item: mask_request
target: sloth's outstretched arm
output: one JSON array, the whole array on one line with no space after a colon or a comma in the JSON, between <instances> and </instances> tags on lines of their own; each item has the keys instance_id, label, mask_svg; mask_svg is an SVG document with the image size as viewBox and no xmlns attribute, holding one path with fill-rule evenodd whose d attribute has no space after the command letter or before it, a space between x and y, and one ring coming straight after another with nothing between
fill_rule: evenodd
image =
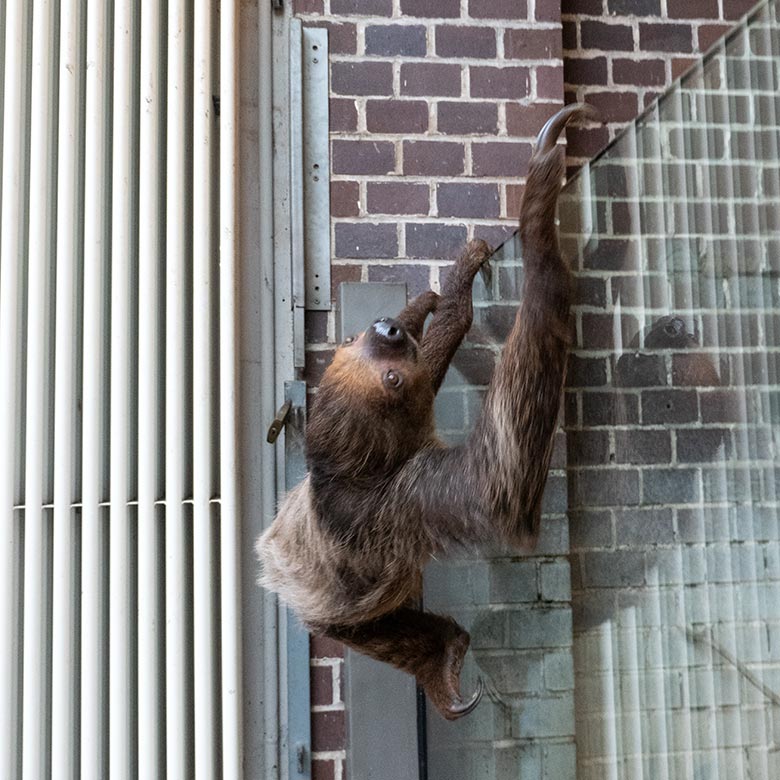
<instances>
[{"instance_id":1,"label":"sloth's outstretched arm","mask_svg":"<svg viewBox=\"0 0 780 780\"><path fill-rule=\"evenodd\" d=\"M434 550L446 545L449 539L463 542L488 541L498 537L517 546L532 546L538 537L542 497L547 477L564 382L569 342L572 283L571 272L559 253L554 214L565 167L561 150L555 144L560 133L569 122L594 116L591 108L583 105L570 105L551 118L540 133L530 165L521 212L520 225L525 273L523 301L505 346L480 418L466 445L454 448L424 450L408 463L396 480L394 497L401 507L398 516L419 518L418 533L428 533L427 546Z\"/></svg>"},{"instance_id":2,"label":"sloth's outstretched arm","mask_svg":"<svg viewBox=\"0 0 780 780\"><path fill-rule=\"evenodd\" d=\"M444 282L435 315L423 339L422 350L430 371L435 394L439 390L451 361L460 344L471 326L473 318L472 293L473 282L478 271L486 265L492 251L486 241L474 240L467 244Z\"/></svg>"},{"instance_id":3,"label":"sloth's outstretched arm","mask_svg":"<svg viewBox=\"0 0 780 780\"><path fill-rule=\"evenodd\" d=\"M418 341L422 339L423 328L425 321L429 314L435 311L439 304L439 295L433 291L429 290L417 296L411 301L407 305L397 317L399 321L406 329L410 335Z\"/></svg>"}]
</instances>

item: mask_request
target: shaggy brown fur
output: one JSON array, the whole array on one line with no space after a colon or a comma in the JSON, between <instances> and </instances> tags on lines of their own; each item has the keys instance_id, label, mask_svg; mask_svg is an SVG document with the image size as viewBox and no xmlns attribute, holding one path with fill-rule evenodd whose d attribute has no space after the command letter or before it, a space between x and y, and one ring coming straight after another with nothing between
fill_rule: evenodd
<instances>
[{"instance_id":1,"label":"shaggy brown fur","mask_svg":"<svg viewBox=\"0 0 780 780\"><path fill-rule=\"evenodd\" d=\"M422 570L431 556L457 544L472 544L498 539L519 547L533 547L539 533L540 507L549 465L567 359L571 278L558 250L554 218L564 164L555 140L568 122L592 115L586 106L570 106L555 115L542 130L530 166L520 220L525 270L524 298L491 385L480 420L464 446L446 448L435 436L432 404L454 354L472 322L472 280L490 256L484 241L469 244L447 279L440 296L428 291L411 302L396 320L381 320L339 349L320 386L307 431L308 477L286 498L272 527L258 540L263 585L279 593L313 632L334 637L359 651L413 674L444 718L454 719L474 709L482 689L465 705L459 694L460 671L470 636L453 620L413 608L422 593ZM436 314L423 337L423 322L432 310Z\"/></svg>"}]
</instances>

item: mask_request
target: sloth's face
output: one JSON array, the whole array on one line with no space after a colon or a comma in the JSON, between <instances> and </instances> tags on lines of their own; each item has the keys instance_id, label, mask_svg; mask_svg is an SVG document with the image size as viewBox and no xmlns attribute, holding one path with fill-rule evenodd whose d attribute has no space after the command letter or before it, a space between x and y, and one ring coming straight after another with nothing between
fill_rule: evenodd
<instances>
[{"instance_id":1,"label":"sloth's face","mask_svg":"<svg viewBox=\"0 0 780 780\"><path fill-rule=\"evenodd\" d=\"M307 451L310 467L316 466L330 473L342 473L353 476L359 473L382 471L388 473L415 453L433 434L433 386L429 370L416 341L398 321L387 318L376 321L358 337L348 339L338 349L319 386L307 427Z\"/></svg>"},{"instance_id":2,"label":"sloth's face","mask_svg":"<svg viewBox=\"0 0 780 780\"><path fill-rule=\"evenodd\" d=\"M408 397L409 393L419 394L426 381L430 384L430 378L426 367L421 359L418 343L397 319L383 318L376 321L364 332L356 337L349 337L338 349L333 362L326 372L323 384L336 377L346 393L374 396L392 402Z\"/></svg>"}]
</instances>

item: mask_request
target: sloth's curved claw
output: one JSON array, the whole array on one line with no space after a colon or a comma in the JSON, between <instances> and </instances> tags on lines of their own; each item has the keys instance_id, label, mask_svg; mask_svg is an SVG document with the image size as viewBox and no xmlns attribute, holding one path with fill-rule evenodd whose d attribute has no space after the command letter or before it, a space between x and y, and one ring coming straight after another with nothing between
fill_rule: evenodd
<instances>
[{"instance_id":1,"label":"sloth's curved claw","mask_svg":"<svg viewBox=\"0 0 780 780\"><path fill-rule=\"evenodd\" d=\"M450 706L447 710L445 716L449 720L455 720L465 716L474 711L479 704L484 693L484 683L481 677L478 677L476 690L472 697L468 702Z\"/></svg>"},{"instance_id":2,"label":"sloth's curved claw","mask_svg":"<svg viewBox=\"0 0 780 780\"><path fill-rule=\"evenodd\" d=\"M594 121L601 121L600 115L596 108L588 104L582 103L574 103L566 106L548 119L537 137L536 154L544 153L554 148L558 138L565 127L571 123L587 120Z\"/></svg>"}]
</instances>

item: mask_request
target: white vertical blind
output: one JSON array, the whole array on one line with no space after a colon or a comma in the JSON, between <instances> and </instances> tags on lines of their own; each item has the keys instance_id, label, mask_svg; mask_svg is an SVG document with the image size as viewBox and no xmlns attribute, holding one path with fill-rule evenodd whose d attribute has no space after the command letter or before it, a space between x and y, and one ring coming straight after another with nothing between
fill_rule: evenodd
<instances>
[{"instance_id":1,"label":"white vertical blind","mask_svg":"<svg viewBox=\"0 0 780 780\"><path fill-rule=\"evenodd\" d=\"M239 538L235 451L236 429L236 4L180 0L9 0L0 5L2 187L0 205L0 434L7 445L0 462L0 778L160 778L242 777L239 627ZM221 117L214 111L221 92Z\"/></svg>"},{"instance_id":2,"label":"white vertical blind","mask_svg":"<svg viewBox=\"0 0 780 780\"><path fill-rule=\"evenodd\" d=\"M221 56L220 62L221 126L219 156L219 183L220 199L219 222L220 355L219 374L220 398L220 483L221 495L220 540L221 562L221 621L222 667L221 690L224 777L242 777L242 666L239 624L241 594L240 583L240 529L238 521L237 446L238 401L237 396L237 359L236 352L238 341L236 284L238 277L237 253L238 239L237 203L238 159L238 73L235 57ZM237 3L222 3L220 10L220 52L239 52L237 13Z\"/></svg>"},{"instance_id":3,"label":"white vertical blind","mask_svg":"<svg viewBox=\"0 0 780 780\"><path fill-rule=\"evenodd\" d=\"M187 638L189 630L185 596L187 587L187 528L189 517L184 504L188 454L185 449L187 374L185 322L187 307L186 296L188 251L187 240L187 161L186 157L187 83L185 40L187 36L185 0L168 0L167 182L166 305L166 358L165 447L166 469L165 487L166 505L166 607L167 769L170 780L184 780L193 774L191 762L191 685L189 677L190 643Z\"/></svg>"},{"instance_id":4,"label":"white vertical blind","mask_svg":"<svg viewBox=\"0 0 780 780\"><path fill-rule=\"evenodd\" d=\"M31 89L31 116L36 118L30 122L29 225L27 261L26 432L24 556L23 771L23 777L33 780L44 776L46 770L48 730L47 705L48 624L49 620L47 556L47 514L43 508L48 499L44 494L45 467L49 454L47 388L52 378L48 371L49 296L50 292L52 245L50 192L52 155L50 139L52 124L52 4L47 0L36 0L33 6Z\"/></svg>"},{"instance_id":5,"label":"white vertical blind","mask_svg":"<svg viewBox=\"0 0 780 780\"><path fill-rule=\"evenodd\" d=\"M131 489L129 475L133 447L130 413L130 386L132 379L131 330L133 322L131 303L132 266L135 261L133 239L133 215L136 182L133 169L134 115L134 7L129 3L119 3L114 7L113 68L111 264L110 438L109 557L109 775L117 780L126 780L132 774L133 736L133 690L131 606Z\"/></svg>"},{"instance_id":6,"label":"white vertical blind","mask_svg":"<svg viewBox=\"0 0 780 780\"><path fill-rule=\"evenodd\" d=\"M212 368L210 338L213 326L211 312L213 243L211 206L213 169L212 162L213 93L212 70L212 8L204 3L196 3L194 11L193 128L193 221L199 228L193 232L193 407L193 554L194 630L195 772L197 777L210 778L215 775L216 745L214 738L217 689L214 685L216 653L214 627L215 581L212 566L213 555L210 500L214 492L212 454Z\"/></svg>"},{"instance_id":7,"label":"white vertical blind","mask_svg":"<svg viewBox=\"0 0 780 780\"><path fill-rule=\"evenodd\" d=\"M86 780L99 780L108 774L107 735L107 664L105 596L104 589L108 565L104 545L107 529L101 504L107 497L106 463L108 430L104 414L108 406L108 367L105 346L108 335L107 281L108 277L110 196L109 177L110 125L109 104L110 73L107 62L108 13L104 2L89 2L87 9L86 57L82 65L85 93L84 130L85 135L83 224L84 234L83 270L82 394L81 575L80 742L81 776Z\"/></svg>"},{"instance_id":8,"label":"white vertical blind","mask_svg":"<svg viewBox=\"0 0 780 780\"><path fill-rule=\"evenodd\" d=\"M155 780L165 777L163 758L164 754L159 725L164 716L160 701L163 695L161 641L164 634L162 600L159 595L163 580L160 564L163 551L158 520L163 508L156 503L162 493L160 476L163 460L158 444L159 432L163 421L159 412L162 372L160 288L164 265L163 178L161 174L164 157L162 129L164 116L161 61L162 4L156 0L149 0L141 6L140 108L139 127L139 224L138 235L139 257L139 305L138 366L138 582L143 584L149 597L138 599L138 733L139 777Z\"/></svg>"},{"instance_id":9,"label":"white vertical blind","mask_svg":"<svg viewBox=\"0 0 780 780\"><path fill-rule=\"evenodd\" d=\"M75 294L77 287L76 271L80 250L79 242L80 232L79 208L81 203L79 167L81 151L80 110L80 8L77 0L68 0L61 5L59 61L57 71L59 94L56 263L56 298L54 408L54 485L53 505L52 716L52 778L75 780L78 776L76 741L76 657L75 558L76 538L73 506L77 499L75 480L75 431L77 423L76 366L77 355Z\"/></svg>"}]
</instances>

